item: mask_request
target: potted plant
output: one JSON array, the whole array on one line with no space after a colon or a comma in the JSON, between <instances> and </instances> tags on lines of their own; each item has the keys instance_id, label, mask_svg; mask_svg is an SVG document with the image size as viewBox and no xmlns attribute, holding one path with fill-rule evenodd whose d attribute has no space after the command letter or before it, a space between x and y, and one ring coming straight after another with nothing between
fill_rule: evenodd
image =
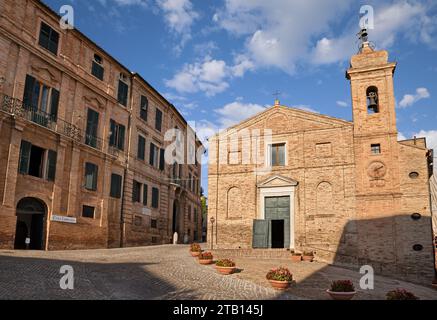
<instances>
[{"instance_id":1,"label":"potted plant","mask_svg":"<svg viewBox=\"0 0 437 320\"><path fill-rule=\"evenodd\" d=\"M213 256L211 252L201 252L198 256L199 263L205 265L211 264L213 261Z\"/></svg>"},{"instance_id":2,"label":"potted plant","mask_svg":"<svg viewBox=\"0 0 437 320\"><path fill-rule=\"evenodd\" d=\"M419 300L419 298L412 293L404 289L399 289L400 288L387 292L386 297L387 300Z\"/></svg>"},{"instance_id":3,"label":"potted plant","mask_svg":"<svg viewBox=\"0 0 437 320\"><path fill-rule=\"evenodd\" d=\"M302 259L302 253L299 253L293 252L291 256L291 261L294 262L300 262Z\"/></svg>"},{"instance_id":4,"label":"potted plant","mask_svg":"<svg viewBox=\"0 0 437 320\"><path fill-rule=\"evenodd\" d=\"M304 251L303 256L303 261L307 261L312 262L314 258L314 252L312 251Z\"/></svg>"},{"instance_id":5,"label":"potted plant","mask_svg":"<svg viewBox=\"0 0 437 320\"><path fill-rule=\"evenodd\" d=\"M216 262L216 268L219 273L226 275L228 275L234 272L235 270L235 266L236 266L235 262L230 259L221 259Z\"/></svg>"},{"instance_id":6,"label":"potted plant","mask_svg":"<svg viewBox=\"0 0 437 320\"><path fill-rule=\"evenodd\" d=\"M190 246L190 252L191 256L196 257L202 252L200 245L196 243L192 243Z\"/></svg>"},{"instance_id":7,"label":"potted plant","mask_svg":"<svg viewBox=\"0 0 437 320\"><path fill-rule=\"evenodd\" d=\"M278 268L272 269L267 273L266 277L267 279L270 283L272 287L278 290L284 290L288 288L293 279L291 272L286 268L284 267L280 267Z\"/></svg>"},{"instance_id":8,"label":"potted plant","mask_svg":"<svg viewBox=\"0 0 437 320\"><path fill-rule=\"evenodd\" d=\"M349 300L353 298L353 297L356 293L353 283L349 280L338 280L332 282L330 289L327 290L327 292L331 297L332 299L337 300Z\"/></svg>"}]
</instances>

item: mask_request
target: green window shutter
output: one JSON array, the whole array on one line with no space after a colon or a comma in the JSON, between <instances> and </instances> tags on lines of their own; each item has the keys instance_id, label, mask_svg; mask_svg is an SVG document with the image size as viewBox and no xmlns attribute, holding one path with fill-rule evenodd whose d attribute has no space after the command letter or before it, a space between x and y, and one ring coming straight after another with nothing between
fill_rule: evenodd
<instances>
[{"instance_id":1,"label":"green window shutter","mask_svg":"<svg viewBox=\"0 0 437 320\"><path fill-rule=\"evenodd\" d=\"M25 84L25 86L23 100L24 105L28 107L35 107L37 106L32 106L32 103L33 99L32 98L36 81L37 80L33 77L29 75L26 75Z\"/></svg>"},{"instance_id":2,"label":"green window shutter","mask_svg":"<svg viewBox=\"0 0 437 320\"><path fill-rule=\"evenodd\" d=\"M124 106L127 106L128 86L128 85L121 80L119 80L118 93L118 102Z\"/></svg>"},{"instance_id":3,"label":"green window shutter","mask_svg":"<svg viewBox=\"0 0 437 320\"><path fill-rule=\"evenodd\" d=\"M20 173L24 174L28 174L29 168L29 164L31 148L31 143L24 140L21 141L20 151L19 170Z\"/></svg>"},{"instance_id":4,"label":"green window shutter","mask_svg":"<svg viewBox=\"0 0 437 320\"><path fill-rule=\"evenodd\" d=\"M122 125L118 125L119 131L117 147L121 150L124 150L125 131L125 127Z\"/></svg>"},{"instance_id":5,"label":"green window shutter","mask_svg":"<svg viewBox=\"0 0 437 320\"><path fill-rule=\"evenodd\" d=\"M143 187L143 205L147 206L148 200L148 188L147 184L144 184Z\"/></svg>"},{"instance_id":6,"label":"green window shutter","mask_svg":"<svg viewBox=\"0 0 437 320\"><path fill-rule=\"evenodd\" d=\"M147 121L148 105L148 100L146 96L141 96L140 107L140 116L143 120Z\"/></svg>"},{"instance_id":7,"label":"green window shutter","mask_svg":"<svg viewBox=\"0 0 437 320\"><path fill-rule=\"evenodd\" d=\"M110 122L110 136L109 143L111 146L115 146L115 138L116 134L115 129L116 131L115 121L111 119Z\"/></svg>"},{"instance_id":8,"label":"green window shutter","mask_svg":"<svg viewBox=\"0 0 437 320\"><path fill-rule=\"evenodd\" d=\"M137 156L139 159L144 160L145 158L145 138L140 135L138 135L138 141Z\"/></svg>"},{"instance_id":9,"label":"green window shutter","mask_svg":"<svg viewBox=\"0 0 437 320\"><path fill-rule=\"evenodd\" d=\"M153 143L150 143L150 149L149 160L149 164L153 166L154 165L154 161L155 147Z\"/></svg>"},{"instance_id":10,"label":"green window shutter","mask_svg":"<svg viewBox=\"0 0 437 320\"><path fill-rule=\"evenodd\" d=\"M158 208L159 206L159 189L154 187L152 189L152 207L154 208Z\"/></svg>"},{"instance_id":11,"label":"green window shutter","mask_svg":"<svg viewBox=\"0 0 437 320\"><path fill-rule=\"evenodd\" d=\"M55 181L56 169L57 154L56 152L52 150L48 150L48 156L47 175L47 179L50 181Z\"/></svg>"},{"instance_id":12,"label":"green window shutter","mask_svg":"<svg viewBox=\"0 0 437 320\"><path fill-rule=\"evenodd\" d=\"M161 131L162 123L162 111L156 108L155 121L155 129L159 131Z\"/></svg>"},{"instance_id":13,"label":"green window shutter","mask_svg":"<svg viewBox=\"0 0 437 320\"><path fill-rule=\"evenodd\" d=\"M121 176L116 174L112 174L111 177L110 196L114 198L120 198L121 196L121 188L122 178Z\"/></svg>"},{"instance_id":14,"label":"green window shutter","mask_svg":"<svg viewBox=\"0 0 437 320\"><path fill-rule=\"evenodd\" d=\"M51 93L51 103L50 110L51 120L56 122L58 113L59 97L59 91L55 89L52 88Z\"/></svg>"},{"instance_id":15,"label":"green window shutter","mask_svg":"<svg viewBox=\"0 0 437 320\"><path fill-rule=\"evenodd\" d=\"M165 164L165 149L160 149L160 157L159 168L162 172L163 171L165 167L164 168Z\"/></svg>"},{"instance_id":16,"label":"green window shutter","mask_svg":"<svg viewBox=\"0 0 437 320\"><path fill-rule=\"evenodd\" d=\"M253 220L253 245L252 243L253 248L268 248L268 244L270 220Z\"/></svg>"}]
</instances>

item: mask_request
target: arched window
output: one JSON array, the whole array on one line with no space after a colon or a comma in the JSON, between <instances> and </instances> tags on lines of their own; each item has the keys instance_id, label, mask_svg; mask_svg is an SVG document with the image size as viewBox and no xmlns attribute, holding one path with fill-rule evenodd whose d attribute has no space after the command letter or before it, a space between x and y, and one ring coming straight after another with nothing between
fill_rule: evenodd
<instances>
[{"instance_id":1,"label":"arched window","mask_svg":"<svg viewBox=\"0 0 437 320\"><path fill-rule=\"evenodd\" d=\"M367 103L367 108L368 114L380 113L379 112L379 102L378 89L374 86L370 86L372 87L368 87L366 91Z\"/></svg>"}]
</instances>

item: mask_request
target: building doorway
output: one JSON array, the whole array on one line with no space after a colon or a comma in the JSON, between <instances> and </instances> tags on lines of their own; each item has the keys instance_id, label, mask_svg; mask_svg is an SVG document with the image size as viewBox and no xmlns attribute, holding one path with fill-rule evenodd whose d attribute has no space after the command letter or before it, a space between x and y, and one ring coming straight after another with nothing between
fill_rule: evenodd
<instances>
[{"instance_id":1,"label":"building doorway","mask_svg":"<svg viewBox=\"0 0 437 320\"><path fill-rule=\"evenodd\" d=\"M271 248L284 248L284 220L271 220Z\"/></svg>"},{"instance_id":2,"label":"building doorway","mask_svg":"<svg viewBox=\"0 0 437 320\"><path fill-rule=\"evenodd\" d=\"M44 230L46 214L46 206L41 200L34 198L23 198L17 203L16 213L17 219L15 236L14 247L16 249L23 249L40 250L44 249Z\"/></svg>"}]
</instances>

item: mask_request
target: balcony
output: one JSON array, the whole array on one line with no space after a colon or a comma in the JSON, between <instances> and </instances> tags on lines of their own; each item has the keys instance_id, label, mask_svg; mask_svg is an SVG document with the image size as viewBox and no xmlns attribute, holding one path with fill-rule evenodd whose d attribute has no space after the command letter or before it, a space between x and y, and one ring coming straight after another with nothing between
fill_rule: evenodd
<instances>
[{"instance_id":1,"label":"balcony","mask_svg":"<svg viewBox=\"0 0 437 320\"><path fill-rule=\"evenodd\" d=\"M36 124L49 130L71 139L79 143L85 144L95 149L102 151L103 147L102 139L85 134L83 134L80 128L58 117L54 117L50 114L37 110L25 105L21 100L2 94L0 94L1 103L0 110L14 116Z\"/></svg>"}]
</instances>

